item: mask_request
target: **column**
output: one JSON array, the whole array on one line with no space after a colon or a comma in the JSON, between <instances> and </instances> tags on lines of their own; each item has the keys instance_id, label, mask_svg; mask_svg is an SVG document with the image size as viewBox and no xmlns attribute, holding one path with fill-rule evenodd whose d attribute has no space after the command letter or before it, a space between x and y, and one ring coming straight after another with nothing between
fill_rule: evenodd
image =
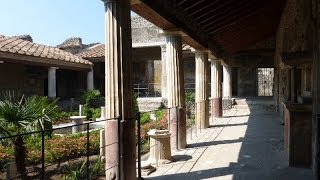
<instances>
[{"instance_id":1,"label":"column","mask_svg":"<svg viewBox=\"0 0 320 180\"><path fill-rule=\"evenodd\" d=\"M51 98L56 98L56 69L58 68L54 67L49 67L48 72L48 97Z\"/></svg>"},{"instance_id":2,"label":"column","mask_svg":"<svg viewBox=\"0 0 320 180\"><path fill-rule=\"evenodd\" d=\"M232 96L232 88L231 90L232 85L231 82L232 84L231 77L231 68L229 66L225 65L223 65L223 98L231 98Z\"/></svg>"},{"instance_id":3,"label":"column","mask_svg":"<svg viewBox=\"0 0 320 180\"><path fill-rule=\"evenodd\" d=\"M319 13L316 16L316 12L319 12L320 12L320 2L318 1L314 1L313 7L315 16L315 29L313 39L314 39L313 48L313 57L312 78L312 82L311 80L312 86L313 107L312 132L312 168L316 175L316 178L319 179L320 175L320 128L319 130L320 122L319 124L320 118L320 64L320 17Z\"/></svg>"},{"instance_id":4,"label":"column","mask_svg":"<svg viewBox=\"0 0 320 180\"><path fill-rule=\"evenodd\" d=\"M161 95L163 100L167 99L167 79L166 62L166 45L159 46L161 47L161 59L162 67L161 72L162 70L161 74L162 72L161 79Z\"/></svg>"},{"instance_id":5,"label":"column","mask_svg":"<svg viewBox=\"0 0 320 180\"><path fill-rule=\"evenodd\" d=\"M306 92L306 68L304 65L301 69L301 95L305 94L304 93L305 90Z\"/></svg>"},{"instance_id":6,"label":"column","mask_svg":"<svg viewBox=\"0 0 320 180\"><path fill-rule=\"evenodd\" d=\"M105 43L106 47L105 54L105 89L106 115L105 134L106 168L106 179L136 179L135 131L135 127L133 111L133 99L132 66L132 60L131 53L132 49L131 42L131 30L130 7L130 0L103 0L105 7Z\"/></svg>"},{"instance_id":7,"label":"column","mask_svg":"<svg viewBox=\"0 0 320 180\"><path fill-rule=\"evenodd\" d=\"M87 90L93 90L94 88L94 74L92 66L91 69L87 74Z\"/></svg>"},{"instance_id":8,"label":"column","mask_svg":"<svg viewBox=\"0 0 320 180\"><path fill-rule=\"evenodd\" d=\"M209 98L208 85L208 53L206 52L198 51L195 53L196 69L195 92L196 112L196 121L197 127L202 129L204 128L208 128L209 126L209 106L208 102Z\"/></svg>"},{"instance_id":9,"label":"column","mask_svg":"<svg viewBox=\"0 0 320 180\"><path fill-rule=\"evenodd\" d=\"M222 75L222 71L221 62L215 59L212 59L211 62L211 110L212 118L218 117L222 117L222 102L221 93L222 88L221 87Z\"/></svg>"},{"instance_id":10,"label":"column","mask_svg":"<svg viewBox=\"0 0 320 180\"><path fill-rule=\"evenodd\" d=\"M291 77L291 103L296 103L297 99L297 92L296 81L296 77L297 71L296 67L293 67L290 71L291 75L290 73Z\"/></svg>"},{"instance_id":11,"label":"column","mask_svg":"<svg viewBox=\"0 0 320 180\"><path fill-rule=\"evenodd\" d=\"M166 37L166 54L167 64L166 68L167 72L167 93L169 113L169 125L170 123L169 129L171 133L171 147L177 149L186 148L186 124L185 103L184 80L184 76L182 54L182 45L181 36L177 34L168 34Z\"/></svg>"}]
</instances>

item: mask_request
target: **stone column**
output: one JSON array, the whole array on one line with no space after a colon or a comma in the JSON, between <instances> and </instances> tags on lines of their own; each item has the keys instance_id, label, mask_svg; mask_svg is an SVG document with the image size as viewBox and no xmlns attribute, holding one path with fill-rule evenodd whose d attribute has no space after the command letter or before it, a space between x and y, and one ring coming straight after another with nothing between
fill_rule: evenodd
<instances>
[{"instance_id":1,"label":"stone column","mask_svg":"<svg viewBox=\"0 0 320 180\"><path fill-rule=\"evenodd\" d=\"M320 12L320 2L315 0L314 1L313 8L314 12L313 12L315 17L314 18L315 23L314 24L315 28L314 29L313 40L314 38L313 45L313 56L312 79L312 88L313 104L313 108L312 133L312 168L316 175L316 178L319 179L320 175L320 128L319 130L320 122L319 124L320 118L320 64L320 14L315 12Z\"/></svg>"},{"instance_id":2,"label":"stone column","mask_svg":"<svg viewBox=\"0 0 320 180\"><path fill-rule=\"evenodd\" d=\"M295 67L290 70L291 76L291 103L296 103L297 99L297 94L296 79L297 70Z\"/></svg>"},{"instance_id":3,"label":"stone column","mask_svg":"<svg viewBox=\"0 0 320 180\"><path fill-rule=\"evenodd\" d=\"M171 133L171 147L179 149L186 147L186 129L185 100L184 81L184 77L182 53L182 45L181 36L177 34L167 34L166 39L167 43L166 44L166 54L167 64L166 68L167 72L167 93L169 113L169 125L170 123L169 129Z\"/></svg>"},{"instance_id":4,"label":"stone column","mask_svg":"<svg viewBox=\"0 0 320 180\"><path fill-rule=\"evenodd\" d=\"M301 68L301 96L305 90L306 92L306 70L305 66Z\"/></svg>"},{"instance_id":5,"label":"stone column","mask_svg":"<svg viewBox=\"0 0 320 180\"><path fill-rule=\"evenodd\" d=\"M56 71L57 68L55 67L50 67L48 70L48 97L51 98L56 98Z\"/></svg>"},{"instance_id":6,"label":"stone column","mask_svg":"<svg viewBox=\"0 0 320 180\"><path fill-rule=\"evenodd\" d=\"M213 59L211 61L211 112L213 118L216 117L222 117L222 102L221 93L222 88L221 87L222 75L222 71L221 62L217 60Z\"/></svg>"},{"instance_id":7,"label":"stone column","mask_svg":"<svg viewBox=\"0 0 320 180\"><path fill-rule=\"evenodd\" d=\"M209 106L208 102L209 98L208 85L208 53L206 52L198 51L195 53L196 69L195 92L196 112L196 119L197 127L202 129L204 128L208 128L209 126Z\"/></svg>"},{"instance_id":8,"label":"stone column","mask_svg":"<svg viewBox=\"0 0 320 180\"><path fill-rule=\"evenodd\" d=\"M161 71L162 69L161 82L161 93L162 99L166 100L167 98L167 79L166 62L166 45L159 46L161 47L161 59L162 67Z\"/></svg>"},{"instance_id":9,"label":"stone column","mask_svg":"<svg viewBox=\"0 0 320 180\"><path fill-rule=\"evenodd\" d=\"M133 96L132 69L132 60L131 53L132 49L131 42L131 30L130 7L130 0L103 0L105 7L105 58L105 84L106 116L105 133L106 169L106 179L136 179L136 174L135 131L135 127L133 111Z\"/></svg>"},{"instance_id":10,"label":"stone column","mask_svg":"<svg viewBox=\"0 0 320 180\"><path fill-rule=\"evenodd\" d=\"M232 78L231 73L231 68L229 66L225 65L223 65L223 98L231 98L232 96L232 85L231 76Z\"/></svg>"},{"instance_id":11,"label":"stone column","mask_svg":"<svg viewBox=\"0 0 320 180\"><path fill-rule=\"evenodd\" d=\"M90 69L92 70L87 73L87 90L93 90L94 88L94 77L93 68Z\"/></svg>"}]
</instances>

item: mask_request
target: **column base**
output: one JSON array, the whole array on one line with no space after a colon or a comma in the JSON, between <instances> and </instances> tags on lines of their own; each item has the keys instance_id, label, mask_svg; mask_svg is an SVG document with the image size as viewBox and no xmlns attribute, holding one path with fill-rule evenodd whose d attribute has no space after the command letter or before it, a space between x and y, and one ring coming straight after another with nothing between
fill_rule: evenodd
<instances>
[{"instance_id":1,"label":"column base","mask_svg":"<svg viewBox=\"0 0 320 180\"><path fill-rule=\"evenodd\" d=\"M212 98L211 101L211 116L214 117L222 117L223 112L222 109L222 98Z\"/></svg>"},{"instance_id":2,"label":"column base","mask_svg":"<svg viewBox=\"0 0 320 180\"><path fill-rule=\"evenodd\" d=\"M122 120L119 124L118 120L107 120L105 127L105 140L106 168L106 179L119 179L119 175L121 174L121 178L126 179L136 179L136 153L131 149L135 149L135 136L134 129L135 131L135 126L134 120ZM120 157L121 154L121 159ZM120 163L120 168L119 166Z\"/></svg>"},{"instance_id":3,"label":"column base","mask_svg":"<svg viewBox=\"0 0 320 180\"><path fill-rule=\"evenodd\" d=\"M168 111L169 128L171 135L170 140L172 149L182 149L186 148L187 144L186 139L186 112L185 108L181 107L177 107L179 108L169 108Z\"/></svg>"},{"instance_id":4,"label":"column base","mask_svg":"<svg viewBox=\"0 0 320 180\"><path fill-rule=\"evenodd\" d=\"M114 119L116 120L110 120L106 121L105 128L105 154L107 154L106 158L105 159L106 179L118 179L120 170L118 165L119 163L120 158L119 157L120 153L119 144L116 142L119 142L119 137L120 133L118 132L119 126L118 120Z\"/></svg>"},{"instance_id":5,"label":"column base","mask_svg":"<svg viewBox=\"0 0 320 180\"><path fill-rule=\"evenodd\" d=\"M208 100L206 100L199 103L196 103L196 114L195 116L196 120L197 128L202 129L208 128L210 124L209 123L209 104Z\"/></svg>"}]
</instances>

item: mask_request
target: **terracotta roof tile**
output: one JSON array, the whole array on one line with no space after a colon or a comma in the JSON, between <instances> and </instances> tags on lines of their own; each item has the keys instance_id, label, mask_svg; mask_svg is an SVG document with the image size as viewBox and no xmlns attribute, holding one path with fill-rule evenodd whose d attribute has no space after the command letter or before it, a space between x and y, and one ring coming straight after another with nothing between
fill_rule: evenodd
<instances>
[{"instance_id":1,"label":"terracotta roof tile","mask_svg":"<svg viewBox=\"0 0 320 180\"><path fill-rule=\"evenodd\" d=\"M56 61L58 66L60 61L61 64L61 61L74 62L78 63L83 64L91 65L91 62L83 59L81 57L73 55L70 53L62 50L58 48L48 46L40 44L37 44L26 40L20 39L17 37L8 37L1 35L0 36L0 52L1 52L24 55L29 56L39 57L51 59Z\"/></svg>"},{"instance_id":2,"label":"terracotta roof tile","mask_svg":"<svg viewBox=\"0 0 320 180\"><path fill-rule=\"evenodd\" d=\"M104 57L105 55L105 45L103 44L98 44L96 45L95 45L84 50L77 54L76 55L80 57L85 59Z\"/></svg>"}]
</instances>

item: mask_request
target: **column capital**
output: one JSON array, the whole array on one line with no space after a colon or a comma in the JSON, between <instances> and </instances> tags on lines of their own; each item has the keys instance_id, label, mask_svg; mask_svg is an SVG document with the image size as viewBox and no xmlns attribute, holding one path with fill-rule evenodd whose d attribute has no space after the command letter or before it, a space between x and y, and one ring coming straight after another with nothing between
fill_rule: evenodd
<instances>
[{"instance_id":1,"label":"column capital","mask_svg":"<svg viewBox=\"0 0 320 180\"><path fill-rule=\"evenodd\" d=\"M56 70L60 68L58 67L50 67L47 69L55 69Z\"/></svg>"}]
</instances>

